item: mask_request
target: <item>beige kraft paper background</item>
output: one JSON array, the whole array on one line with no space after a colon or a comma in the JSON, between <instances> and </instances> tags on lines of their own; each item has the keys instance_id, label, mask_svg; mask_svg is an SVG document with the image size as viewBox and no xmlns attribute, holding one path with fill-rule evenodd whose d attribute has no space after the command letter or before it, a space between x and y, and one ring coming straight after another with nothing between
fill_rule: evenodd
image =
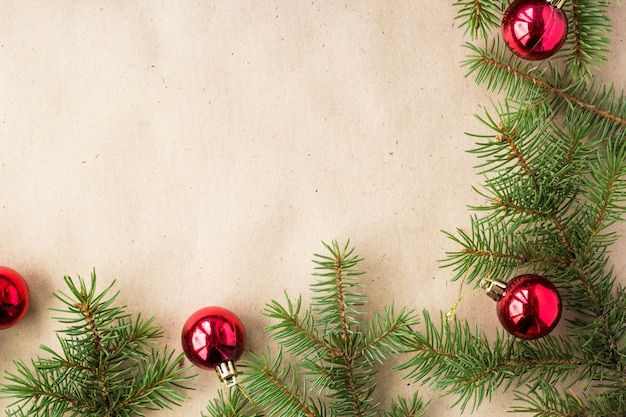
<instances>
[{"instance_id":1,"label":"beige kraft paper background","mask_svg":"<svg viewBox=\"0 0 626 417\"><path fill-rule=\"evenodd\" d=\"M455 25L453 1L208 1L0 1L0 218L2 227L0 262L23 273L32 291L32 308L21 324L0 333L0 372L13 369L12 360L35 358L40 344L56 346L51 307L59 307L51 292L64 289L63 275L88 277L95 267L101 289L116 279L119 300L130 312L156 316L166 335L162 342L180 351L179 332L188 315L206 305L219 305L235 311L246 325L250 349L263 352L270 343L262 328L271 322L260 313L271 299L283 300L283 292L308 299L313 253L323 251L321 241L350 239L363 260L365 290L369 295L368 312L390 304L428 311L435 317L450 308L457 296L458 285L450 283L451 271L439 268L446 251L458 249L441 233L469 225L468 205L483 202L470 188L481 183L473 167L478 162L467 151L474 143L464 132L482 132L473 115L489 104L489 96L460 68L466 39ZM428 416L457 416L459 408L448 409L453 400L402 379L400 373L381 370L376 399L385 402L418 389L431 402ZM613 6L614 45L600 76L621 91L626 82L625 7ZM199 416L220 385L212 372L200 371L184 407L150 414L164 417ZM482 294L472 294L459 305L458 314L492 334L498 326L494 303ZM505 416L512 396L499 393L475 415ZM613 260L619 273L624 269L618 243Z\"/></svg>"}]
</instances>

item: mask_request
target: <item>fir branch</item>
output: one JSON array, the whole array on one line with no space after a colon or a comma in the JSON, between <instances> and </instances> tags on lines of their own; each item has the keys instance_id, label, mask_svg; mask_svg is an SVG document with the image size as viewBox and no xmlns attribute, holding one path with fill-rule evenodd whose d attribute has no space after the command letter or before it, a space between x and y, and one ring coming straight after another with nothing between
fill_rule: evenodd
<instances>
[{"instance_id":1,"label":"fir branch","mask_svg":"<svg viewBox=\"0 0 626 417\"><path fill-rule=\"evenodd\" d=\"M349 248L349 240L342 249L335 240L330 245L323 243L330 255L315 254L316 271L314 275L323 278L311 286L312 291L320 295L313 296L313 307L319 316L318 322L326 326L325 332L330 333L340 332L344 341L348 341L351 331L350 326L359 322L355 316L362 314L357 308L365 304L364 296L356 290L361 286L358 281L358 276L363 273L354 268L362 259L353 254L354 250Z\"/></svg>"},{"instance_id":2,"label":"fir branch","mask_svg":"<svg viewBox=\"0 0 626 417\"><path fill-rule=\"evenodd\" d=\"M354 352L353 356L357 358L364 356L372 363L377 363L382 364L390 354L395 355L406 351L407 342L412 338L412 326L417 325L418 321L413 312L403 308L398 315L395 314L393 306L389 308L385 308L385 315L375 314L369 325L369 332L364 333L362 337L363 339L361 346Z\"/></svg>"},{"instance_id":3,"label":"fir branch","mask_svg":"<svg viewBox=\"0 0 626 417\"><path fill-rule=\"evenodd\" d=\"M478 168L485 177L485 186L477 192L488 202L472 209L486 214L482 217L472 216L472 231L447 235L462 249L447 254L446 265L454 268L456 280L472 281L477 278L506 279L520 269L539 272L557 284L568 310L567 339L548 337L532 342L515 342L498 334L490 344L479 331L472 332L467 324L445 323L438 329L425 316L426 336L416 337L414 358L405 367L413 379L424 381L449 394L456 394L462 410L471 402L475 407L499 389L515 388L524 405L515 409L539 416L579 417L624 416L626 379L626 299L609 265L608 250L619 236L612 227L622 219L626 208L626 145L626 98L612 86L599 83L591 73L605 58L609 41L608 1L572 0L569 12L570 34L564 51L565 67L525 61L510 53L499 40L485 41L484 46L468 44L470 55L464 63L470 76L490 91L504 95L504 104L494 112L478 119L491 130L487 135L472 135L480 140L474 152L482 159ZM584 389L593 388L592 395L579 397L570 390L566 396L561 391L580 379L585 383ZM469 21L467 9L457 17Z\"/></svg>"},{"instance_id":4,"label":"fir branch","mask_svg":"<svg viewBox=\"0 0 626 417\"><path fill-rule=\"evenodd\" d=\"M111 387L115 394L112 404L111 409L130 410L131 414L141 415L141 408L155 410L165 408L170 409L174 406L178 406L187 398L179 391L185 388L181 383L185 378L186 369L179 366L182 360L182 355L174 356L174 352L169 352L166 347L163 351L153 350L150 355L144 356L137 363L130 378L124 370L120 369L119 377L112 379Z\"/></svg>"},{"instance_id":5,"label":"fir branch","mask_svg":"<svg viewBox=\"0 0 626 417\"><path fill-rule=\"evenodd\" d=\"M346 355L334 358L333 363L336 367L331 368L332 389L326 394L331 401L331 408L339 415L351 415L357 417L366 417L375 416L378 412L378 404L372 403L372 394L376 386L375 381L373 377L376 372L368 361L361 358L356 360Z\"/></svg>"},{"instance_id":6,"label":"fir branch","mask_svg":"<svg viewBox=\"0 0 626 417\"><path fill-rule=\"evenodd\" d=\"M503 268L506 259L515 259L521 264L534 264L557 268L581 261L590 253L613 242L616 237L615 232L601 233L620 219L624 209L624 148L619 140L608 140L606 144L582 140L591 127L572 127L567 135L546 121L528 123L524 115L512 116L507 112L501 112L501 122L489 115L481 119L494 133L488 136L479 136L492 140L480 143L474 152L487 161L479 166L483 170L489 170L490 175L486 180L485 191L479 193L492 201L490 205L473 209L491 212L482 219L472 218L472 235L459 231L460 238L454 238L462 247L462 253L449 253L447 266L454 265L458 268L456 278L464 276L471 267L475 269L468 277L469 282L480 274L492 275L495 266L497 274L507 273ZM472 257L489 256L488 263L478 261ZM505 247L511 252L504 256ZM558 240L562 245L553 245ZM589 227L581 228L588 223Z\"/></svg>"},{"instance_id":7,"label":"fir branch","mask_svg":"<svg viewBox=\"0 0 626 417\"><path fill-rule=\"evenodd\" d=\"M553 122L552 117L539 116L525 111L515 112L507 101L501 108L496 109L496 115L492 116L489 112L478 118L492 133L484 135L470 135L481 140L471 152L477 155L483 162L477 166L480 175L485 175L487 179L486 188L494 189L494 194L498 194L498 190L515 179L526 178L532 187L533 194L541 194L547 198L559 197L564 201L579 189L579 180L586 174L585 165L589 156L596 147L582 140L589 132L589 127L573 126L565 133ZM543 212L549 211L558 204L550 204L539 210Z\"/></svg>"},{"instance_id":8,"label":"fir branch","mask_svg":"<svg viewBox=\"0 0 626 417\"><path fill-rule=\"evenodd\" d=\"M571 8L570 31L565 48L567 52L565 63L566 67L571 71L574 79L591 75L593 70L599 69L600 64L606 60L606 55L609 51L610 40L607 34L611 31L610 22L607 12L609 1L585 0L570 0Z\"/></svg>"},{"instance_id":9,"label":"fir branch","mask_svg":"<svg viewBox=\"0 0 626 417\"><path fill-rule=\"evenodd\" d=\"M615 279L610 270L606 271L606 259L603 263L590 265L587 271L578 270L581 275L582 286L571 285L564 287L573 308L577 310L578 314L576 318L571 320L572 337L580 341L582 352L602 365L602 381L612 381L626 388L626 357L624 353L625 346L626 312L626 298L623 293L613 294Z\"/></svg>"},{"instance_id":10,"label":"fir branch","mask_svg":"<svg viewBox=\"0 0 626 417\"><path fill-rule=\"evenodd\" d=\"M385 417L421 417L425 415L426 409L426 405L416 392L412 397L410 403L403 397L399 397L393 400L389 410L385 412Z\"/></svg>"},{"instance_id":11,"label":"fir branch","mask_svg":"<svg viewBox=\"0 0 626 417\"><path fill-rule=\"evenodd\" d=\"M375 387L371 374L371 364L363 354L368 347L377 347L369 341L363 346L362 332L358 329L360 322L357 317L364 314L355 308L365 305L365 296L353 289L360 287L357 277L363 273L355 268L362 259L354 253L354 248L350 249L349 242L341 249L335 240L331 245L324 244L330 255L316 254L314 262L317 266L315 276L323 278L310 286L317 295L313 299L313 307L319 316L318 324L324 327L324 334L328 336L328 343L335 348L335 354L324 359L333 365L329 380L331 389L326 393L336 413L347 413L359 417L370 415L367 410L377 408L371 405L371 395Z\"/></svg>"},{"instance_id":12,"label":"fir branch","mask_svg":"<svg viewBox=\"0 0 626 417\"><path fill-rule=\"evenodd\" d=\"M246 394L240 386L236 388L225 391L218 391L218 397L210 402L207 406L207 411L210 417L263 417L263 414L259 413L255 405L251 402ZM206 417L206 415L202 413L202 417Z\"/></svg>"},{"instance_id":13,"label":"fir branch","mask_svg":"<svg viewBox=\"0 0 626 417\"><path fill-rule=\"evenodd\" d=\"M570 111L576 109L593 116L593 121L598 124L597 132L604 132L608 129L614 133L623 136L626 125L626 105L623 96L616 97L613 88L594 87L595 80L591 77L589 83L584 78L577 81L566 79L552 68L548 67L541 69L530 63L522 63L520 59L506 53L504 48L496 41L488 48L480 48L472 44L465 45L472 52L463 65L468 67L468 75L474 75L477 83L486 83L487 89L496 92L504 92L511 101L524 102L551 103L554 114L569 107ZM551 75L546 77L546 71Z\"/></svg>"},{"instance_id":14,"label":"fir branch","mask_svg":"<svg viewBox=\"0 0 626 417\"><path fill-rule=\"evenodd\" d=\"M600 251L595 254L594 258L583 264L578 264L575 258L569 268L564 268L561 274L555 277L561 284L568 301L577 312L579 318L587 320L595 320L602 316L606 310L606 305L605 300L612 298L613 288L615 280L611 270L607 268L608 260L605 251Z\"/></svg>"},{"instance_id":15,"label":"fir branch","mask_svg":"<svg viewBox=\"0 0 626 417\"><path fill-rule=\"evenodd\" d=\"M589 203L585 215L589 219L586 223L572 222L581 242L578 249L576 258L572 260L573 271L580 280L584 294L574 291L570 297L575 307L580 307L580 312L589 311L598 333L604 341L605 348L595 350L608 351L609 362L622 374L626 368L626 362L618 351L618 343L614 340L623 338L621 326L616 329L610 329L610 323L623 323L626 317L616 317L611 309L606 308L613 300L617 301L613 294L614 283L615 279L610 271L606 274L606 248L618 238L614 232L603 232L621 219L625 210L626 174L626 148L612 140L604 147L598 148L596 157L591 161L589 173L583 181L585 196ZM579 227L581 223L585 225L583 229Z\"/></svg>"},{"instance_id":16,"label":"fir branch","mask_svg":"<svg viewBox=\"0 0 626 417\"><path fill-rule=\"evenodd\" d=\"M458 228L456 234L444 232L454 243L460 246L461 250L446 252L447 258L443 260L442 267L452 267L455 273L453 280L463 279L467 283L476 282L476 286L481 279L485 278L511 275L521 267L538 261L532 257L525 256L523 243L518 236L507 234L501 224L497 223L486 229L483 222L473 215L471 221L471 233Z\"/></svg>"},{"instance_id":17,"label":"fir branch","mask_svg":"<svg viewBox=\"0 0 626 417\"><path fill-rule=\"evenodd\" d=\"M83 399L77 389L70 384L78 374L70 370L43 368L38 367L37 361L31 361L32 371L24 361L13 362L17 371L5 375L7 382L3 384L3 396L13 398L14 402L9 405L8 413L12 412L11 408L16 407L21 410L27 407L30 414L49 413L49 415L62 415L66 412L72 410L79 412L92 413L98 409L96 405L91 404ZM59 390L57 385L67 385L69 389Z\"/></svg>"},{"instance_id":18,"label":"fir branch","mask_svg":"<svg viewBox=\"0 0 626 417\"><path fill-rule=\"evenodd\" d=\"M113 283L100 293L96 293L96 275L93 271L89 285L79 277L77 286L69 276L64 278L70 293L57 292L54 296L65 305L65 309L52 309L60 314L56 319L67 326L56 333L61 347L60 353L44 345L41 349L48 354L48 358L39 358L31 362L32 369L22 361L15 362L16 372L6 372L7 383L3 384L3 395L16 399L7 413L35 415L80 415L98 417L114 417L143 415L142 410L168 408L178 405L187 397L183 394L186 384L194 377L184 376L187 370L178 366L182 358L182 354L176 356L166 349L156 350L155 339L161 336L162 332L154 323L154 319L143 320L139 314L134 320L124 312L124 308L114 306L116 295L108 296Z\"/></svg>"},{"instance_id":19,"label":"fir branch","mask_svg":"<svg viewBox=\"0 0 626 417\"><path fill-rule=\"evenodd\" d=\"M602 393L595 397L583 395L577 395L572 389L562 393L554 387L547 384L542 384L540 389L530 390L526 393L520 392L516 392L515 400L522 404L513 408L514 411L519 412L533 413L536 417L623 417L626 413L626 396L624 392Z\"/></svg>"},{"instance_id":20,"label":"fir branch","mask_svg":"<svg viewBox=\"0 0 626 417\"><path fill-rule=\"evenodd\" d=\"M404 352L413 337L412 326L418 323L413 311L403 308L397 313L393 306L384 309L383 314L375 313L369 321L364 320L365 312L361 309L366 303L366 296L359 291L362 287L358 279L362 273L357 267L361 259L348 244L341 246L334 240L330 245L323 243L329 254L316 254L314 259L317 281L310 286L313 295L311 307L303 308L301 296L293 302L288 296L283 304L273 300L267 304L263 313L277 322L265 328L279 345L277 355L250 353L242 362L240 387L256 411L278 416L340 416L373 417L382 413L381 404L373 400L377 370L373 365L382 364L389 358ZM415 396L410 402L397 399L387 415L397 417L423 414L424 403ZM212 416L223 415L244 416L233 411L242 408L240 398L225 399L223 395L208 406ZM294 362L287 362L282 355L285 351L295 356Z\"/></svg>"},{"instance_id":21,"label":"fir branch","mask_svg":"<svg viewBox=\"0 0 626 417\"><path fill-rule=\"evenodd\" d=\"M582 259L602 248L607 247L615 241L617 236L614 232L602 233L617 222L621 221L623 215L626 211L626 148L623 143L610 139L607 146L598 149L597 156L590 165L589 175L582 179L584 194L589 203L589 216L590 222L587 233L587 238L580 251Z\"/></svg>"},{"instance_id":22,"label":"fir branch","mask_svg":"<svg viewBox=\"0 0 626 417\"><path fill-rule=\"evenodd\" d=\"M502 1L494 0L457 0L454 4L458 9L457 15L454 19L460 21L459 27L465 29L465 34L469 34L472 39L483 38L487 38L492 30L500 25L501 15L503 11Z\"/></svg>"},{"instance_id":23,"label":"fir branch","mask_svg":"<svg viewBox=\"0 0 626 417\"><path fill-rule=\"evenodd\" d=\"M282 415L312 417L324 416L323 410L318 410L315 405L306 398L306 390L299 390L295 370L292 364L282 368L282 352L279 351L273 360L269 354L258 355L254 353L249 353L249 359L242 361L242 365L246 368L241 382L258 407L267 409L270 415Z\"/></svg>"},{"instance_id":24,"label":"fir branch","mask_svg":"<svg viewBox=\"0 0 626 417\"><path fill-rule=\"evenodd\" d=\"M498 120L488 113L480 120L494 132L489 135L473 135L483 140L473 152L485 161L477 167L486 175L485 191L475 190L489 200L492 204L471 208L476 211L489 211L482 219L473 216L471 235L457 230L458 237L452 237L462 248L461 253L449 253L446 266L455 266L456 272L455 279L465 277L471 282L477 277L505 276L520 267L536 264L562 265L568 263L573 251L568 230L564 224L563 213L568 213L578 196L579 179L586 174L585 163L590 152L588 146L583 146L579 132L564 133L544 119L538 121L529 117L527 113L511 114L509 106L499 110ZM546 242L545 250L534 249L540 242ZM557 240L563 244L557 247L552 243Z\"/></svg>"},{"instance_id":25,"label":"fir branch","mask_svg":"<svg viewBox=\"0 0 626 417\"><path fill-rule=\"evenodd\" d=\"M505 249L517 254L520 265L528 266L532 258L545 270L550 266L558 281L565 283L565 295L571 306L589 317L589 321L580 321L575 330L585 335L589 349L582 349L598 362L616 368L616 373L623 376L611 378L622 382L626 364L618 352L623 326L610 329L607 304L611 306L611 311L623 311L614 309L612 291L614 279L604 273L606 265L603 250L614 237L614 233L602 234L603 230L620 220L623 212L624 184L626 157L623 145L615 145L614 141L609 141L606 146L596 146L593 159L586 150L579 155L585 156L578 170L570 174L556 166L547 168L547 174L540 171L549 165L548 161L539 163L540 158L515 158L523 161L516 175L510 175L500 181L509 183L495 188L502 196L493 200L506 207L507 211L493 209L494 213L481 220L473 219L472 236L460 231L453 239L463 247L461 254L450 254L448 266L455 265L458 276L470 281L477 277L505 276L507 264L505 259L514 259L515 255L501 256ZM543 180L555 178L550 172L558 172L561 181L571 182L566 176L572 175L585 185L576 190L560 191L559 187L544 191ZM541 173L530 184L521 186L518 193L503 193L506 187L512 190L519 178L528 178L527 169ZM541 210L533 204L543 193L551 196ZM528 235L532 245L524 245L522 239ZM565 162L573 163L571 156L575 152L569 152ZM568 194L566 201L561 201L558 194ZM614 316L619 324L626 318ZM542 253L544 257L534 257L533 252ZM510 221L512 214L522 220ZM473 249L477 243L482 245L479 250ZM509 200L516 200L514 208ZM590 337L596 340L589 344Z\"/></svg>"},{"instance_id":26,"label":"fir branch","mask_svg":"<svg viewBox=\"0 0 626 417\"><path fill-rule=\"evenodd\" d=\"M414 356L408 361L400 365L399 369L409 371L407 378L423 384L430 384L434 389L459 396L456 402L464 410L471 403L474 410L482 403L483 399L489 398L501 388L518 387L531 380L555 382L575 382L583 378L592 379L599 363L586 360L577 356L575 347L548 337L531 347L526 343L497 335L493 343L489 343L483 333L478 330L472 331L467 322L462 322L455 318L451 323L441 317L441 324L438 329L425 310L424 315L425 334L416 333L413 345Z\"/></svg>"},{"instance_id":27,"label":"fir branch","mask_svg":"<svg viewBox=\"0 0 626 417\"><path fill-rule=\"evenodd\" d=\"M286 308L273 299L264 309L264 315L273 319L278 320L276 324L267 327L266 331L270 332L275 340L282 342L282 346L295 355L303 355L319 357L323 357L327 355L336 355L341 352L330 345L327 341L320 338L312 315L311 309L307 309L301 318L300 313L302 305L302 300L300 296L296 301L294 305L286 295Z\"/></svg>"}]
</instances>

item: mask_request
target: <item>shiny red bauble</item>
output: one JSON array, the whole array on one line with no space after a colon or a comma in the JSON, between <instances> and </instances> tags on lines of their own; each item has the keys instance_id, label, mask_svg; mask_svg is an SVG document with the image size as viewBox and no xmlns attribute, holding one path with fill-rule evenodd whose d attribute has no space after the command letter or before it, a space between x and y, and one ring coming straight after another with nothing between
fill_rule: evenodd
<instances>
[{"instance_id":1,"label":"shiny red bauble","mask_svg":"<svg viewBox=\"0 0 626 417\"><path fill-rule=\"evenodd\" d=\"M562 310L562 302L557 288L547 279L537 275L527 274L516 277L507 284L503 294L497 304L497 315L503 327L511 334L522 339L537 339L547 335L554 329L560 318Z\"/></svg>"},{"instance_id":2,"label":"shiny red bauble","mask_svg":"<svg viewBox=\"0 0 626 417\"><path fill-rule=\"evenodd\" d=\"M242 323L234 313L227 309L219 307L212 306L200 309L191 315L184 324L181 337L182 345L185 354L192 363L204 369L214 369L220 365L230 361L234 362L240 357L244 350L246 337L245 330Z\"/></svg>"},{"instance_id":3,"label":"shiny red bauble","mask_svg":"<svg viewBox=\"0 0 626 417\"><path fill-rule=\"evenodd\" d=\"M529 60L540 60L548 58L558 52L565 41L568 30L568 22L564 11L545 0L515 0L508 8L504 14L501 26L502 35L509 49L522 58Z\"/></svg>"},{"instance_id":4,"label":"shiny red bauble","mask_svg":"<svg viewBox=\"0 0 626 417\"><path fill-rule=\"evenodd\" d=\"M0 266L0 330L8 328L18 323L25 316L30 304L30 293L26 282L20 274L11 268Z\"/></svg>"}]
</instances>

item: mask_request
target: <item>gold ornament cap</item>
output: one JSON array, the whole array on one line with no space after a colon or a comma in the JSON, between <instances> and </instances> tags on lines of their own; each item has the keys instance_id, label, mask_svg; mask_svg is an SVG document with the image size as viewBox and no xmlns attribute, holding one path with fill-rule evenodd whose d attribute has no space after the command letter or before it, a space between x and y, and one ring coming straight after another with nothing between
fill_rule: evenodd
<instances>
[{"instance_id":1,"label":"gold ornament cap","mask_svg":"<svg viewBox=\"0 0 626 417\"><path fill-rule=\"evenodd\" d=\"M499 281L483 279L480 284L480 285L486 292L489 297L496 301L498 301L503 297L506 290L507 284L503 282Z\"/></svg>"},{"instance_id":2,"label":"gold ornament cap","mask_svg":"<svg viewBox=\"0 0 626 417\"><path fill-rule=\"evenodd\" d=\"M565 3L566 0L547 0L547 2L557 9L561 9Z\"/></svg>"},{"instance_id":3,"label":"gold ornament cap","mask_svg":"<svg viewBox=\"0 0 626 417\"><path fill-rule=\"evenodd\" d=\"M226 387L232 387L238 384L236 378L238 373L234 364L231 360L226 362L222 362L215 368L217 374L220 381L224 383Z\"/></svg>"}]
</instances>

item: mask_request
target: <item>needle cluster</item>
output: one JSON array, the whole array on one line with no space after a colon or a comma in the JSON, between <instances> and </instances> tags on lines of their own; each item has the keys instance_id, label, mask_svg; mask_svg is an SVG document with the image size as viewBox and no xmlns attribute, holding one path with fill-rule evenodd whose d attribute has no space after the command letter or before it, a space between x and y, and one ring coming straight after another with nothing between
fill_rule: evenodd
<instances>
[{"instance_id":1,"label":"needle cluster","mask_svg":"<svg viewBox=\"0 0 626 417\"><path fill-rule=\"evenodd\" d=\"M571 0L565 5L570 21L569 41L556 61L528 63L511 54L500 41L491 39L495 25L490 13L500 13L509 2L458 0L458 18L472 38L464 64L470 76L496 95L492 108L477 117L485 131L469 135L478 142L472 151L480 161L476 167L484 182L476 190L485 203L473 208L469 226L447 234L459 249L449 252L444 264L453 270L453 279L478 287L482 279L506 281L521 273L531 272L548 278L558 287L564 302L564 321L553 334L537 341L520 341L502 331L488 338L484 332L455 317L440 319L440 325L424 313L425 333L415 335L412 358L403 365L412 380L428 383L435 389L458 397L460 408L478 408L483 400L508 389L515 390L515 401L510 409L544 417L597 417L624 416L626 400L626 295L611 267L610 249L619 237L617 223L622 221L626 210L626 98L613 87L605 84L592 75L596 65L604 60L608 45L609 1Z\"/></svg>"},{"instance_id":2,"label":"needle cluster","mask_svg":"<svg viewBox=\"0 0 626 417\"><path fill-rule=\"evenodd\" d=\"M2 394L15 400L5 415L13 417L52 416L121 417L144 416L144 411L173 407L185 400L185 386L193 377L185 376L187 369L180 367L182 355L176 355L166 347L161 349L156 347L156 340L162 336L161 328L155 324L154 318L145 319L139 314L134 317L124 312L124 307L114 305L117 294L109 294L114 282L101 292L96 292L96 276L94 272L89 283L80 278L76 281L69 277L64 278L70 292L58 292L54 294L64 307L51 309L57 314L56 321L66 327L57 332L59 348L41 347L46 357L39 357L28 363L21 360L15 362L16 370L5 374L7 382L2 385Z\"/></svg>"},{"instance_id":3,"label":"needle cluster","mask_svg":"<svg viewBox=\"0 0 626 417\"><path fill-rule=\"evenodd\" d=\"M265 306L264 314L275 322L266 329L278 346L277 352L256 353L250 352L239 364L242 370L240 386L220 395L206 408L211 417L302 416L311 417L334 416L376 416L399 417L422 416L426 408L423 402L416 394L409 399L400 397L384 406L374 399L377 369L391 357L403 352L409 345L417 319L412 312L405 309L396 312L392 305L366 321L364 308L367 302L358 277L363 273L356 268L361 259L348 244L341 246L334 242L325 246L327 253L315 255L317 282L311 285L312 301L309 307L304 306L301 297L292 299L287 296L284 302L273 300Z\"/></svg>"}]
</instances>

